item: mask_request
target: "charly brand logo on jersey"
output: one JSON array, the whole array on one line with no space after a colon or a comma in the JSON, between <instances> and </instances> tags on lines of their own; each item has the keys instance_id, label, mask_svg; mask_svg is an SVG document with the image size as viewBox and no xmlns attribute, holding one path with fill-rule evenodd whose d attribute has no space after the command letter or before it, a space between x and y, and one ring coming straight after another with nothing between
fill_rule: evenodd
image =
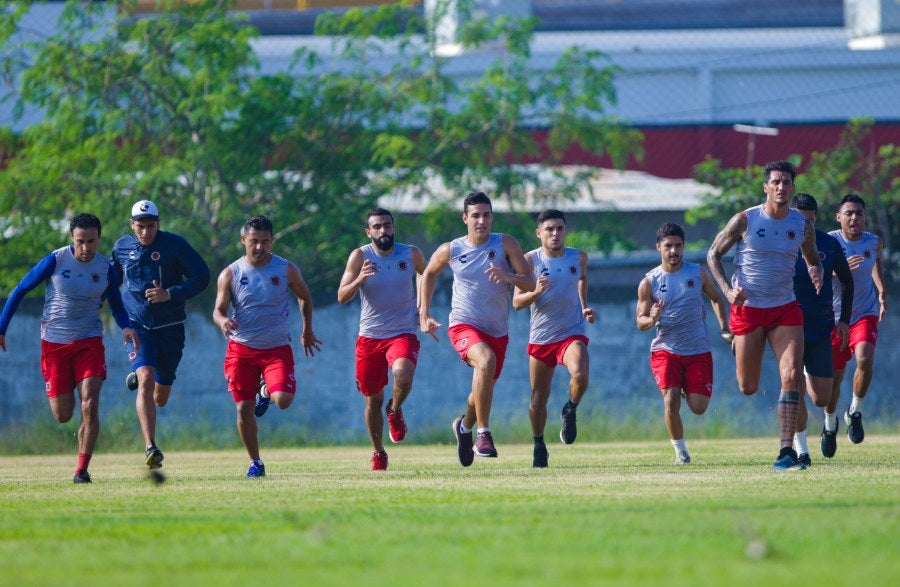
<instances>
[{"instance_id":1,"label":"charly brand logo on jersey","mask_svg":"<svg viewBox=\"0 0 900 587\"><path fill-rule=\"evenodd\" d=\"M246 276L242 276L239 281L240 284L243 285L248 285L249 283L249 278Z\"/></svg>"},{"instance_id":2,"label":"charly brand logo on jersey","mask_svg":"<svg viewBox=\"0 0 900 587\"><path fill-rule=\"evenodd\" d=\"M764 238L766 234L766 230L765 228L761 228L756 231L757 236L762 237Z\"/></svg>"},{"instance_id":3,"label":"charly brand logo on jersey","mask_svg":"<svg viewBox=\"0 0 900 587\"><path fill-rule=\"evenodd\" d=\"M494 250L490 250L487 256L489 260L493 260L496 256L496 252Z\"/></svg>"},{"instance_id":4,"label":"charly brand logo on jersey","mask_svg":"<svg viewBox=\"0 0 900 587\"><path fill-rule=\"evenodd\" d=\"M787 231L786 235L789 240L793 240L797 237L797 233L792 230L788 230L790 231Z\"/></svg>"},{"instance_id":5,"label":"charly brand logo on jersey","mask_svg":"<svg viewBox=\"0 0 900 587\"><path fill-rule=\"evenodd\" d=\"M663 282L664 283L661 283L659 287L659 291L664 293L668 291L667 283Z\"/></svg>"},{"instance_id":6,"label":"charly brand logo on jersey","mask_svg":"<svg viewBox=\"0 0 900 587\"><path fill-rule=\"evenodd\" d=\"M572 275L576 275L577 273L577 268L574 266L570 266L569 269L570 274Z\"/></svg>"},{"instance_id":7,"label":"charly brand logo on jersey","mask_svg":"<svg viewBox=\"0 0 900 587\"><path fill-rule=\"evenodd\" d=\"M688 279L690 280L687 280L686 284L688 288L694 288L695 286L695 281L692 279Z\"/></svg>"},{"instance_id":8,"label":"charly brand logo on jersey","mask_svg":"<svg viewBox=\"0 0 900 587\"><path fill-rule=\"evenodd\" d=\"M67 279L71 277L71 271L68 269L66 269L61 272L62 277Z\"/></svg>"},{"instance_id":9,"label":"charly brand logo on jersey","mask_svg":"<svg viewBox=\"0 0 900 587\"><path fill-rule=\"evenodd\" d=\"M467 261L467 255L464 254L459 257L459 261L461 264L465 264Z\"/></svg>"},{"instance_id":10,"label":"charly brand logo on jersey","mask_svg":"<svg viewBox=\"0 0 900 587\"><path fill-rule=\"evenodd\" d=\"M540 273L543 276L548 276L549 274L549 269L546 267L542 267Z\"/></svg>"},{"instance_id":11,"label":"charly brand logo on jersey","mask_svg":"<svg viewBox=\"0 0 900 587\"><path fill-rule=\"evenodd\" d=\"M92 273L91 276L91 281L94 283L99 283L101 279L100 275L96 273Z\"/></svg>"},{"instance_id":12,"label":"charly brand logo on jersey","mask_svg":"<svg viewBox=\"0 0 900 587\"><path fill-rule=\"evenodd\" d=\"M398 269L401 271L406 271L408 266L407 267L407 263L403 261L402 261L398 263Z\"/></svg>"},{"instance_id":13,"label":"charly brand logo on jersey","mask_svg":"<svg viewBox=\"0 0 900 587\"><path fill-rule=\"evenodd\" d=\"M271 276L270 281L273 285L278 286L281 282L281 281L280 277L276 276Z\"/></svg>"},{"instance_id":14,"label":"charly brand logo on jersey","mask_svg":"<svg viewBox=\"0 0 900 587\"><path fill-rule=\"evenodd\" d=\"M160 261L159 260L161 256L159 252L158 251L154 251L150 256L152 260L156 261Z\"/></svg>"}]
</instances>

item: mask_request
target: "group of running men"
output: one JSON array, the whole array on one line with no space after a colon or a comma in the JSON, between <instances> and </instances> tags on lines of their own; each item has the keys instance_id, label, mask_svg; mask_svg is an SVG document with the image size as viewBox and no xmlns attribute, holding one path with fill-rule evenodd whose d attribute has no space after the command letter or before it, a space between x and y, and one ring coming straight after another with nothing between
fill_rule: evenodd
<instances>
[{"instance_id":1,"label":"group of running men","mask_svg":"<svg viewBox=\"0 0 900 587\"><path fill-rule=\"evenodd\" d=\"M851 443L864 440L861 406L871 380L878 323L887 310L880 237L865 231L865 203L854 193L843 197L836 215L841 228L829 234L814 229L818 204L809 194L793 194L796 171L790 163L778 160L765 166L764 203L734 215L718 235L708 253L708 269L684 260L685 234L677 224L663 223L655 238L661 261L639 284L636 317L639 330L657 329L651 344L650 368L663 397L665 421L679 466L690 462L679 411L682 396L693 413L706 411L713 389L712 355L706 329L704 296L711 302L724 341L733 345L739 389L749 396L758 390L763 356L767 340L778 361L781 385L778 407L781 449L773 469L798 470L809 466L804 388L815 405L825 409L820 451L829 458L835 454L838 423L836 408L844 372L852 355L857 359L852 401L843 416ZM507 351L509 306L532 309L528 344L534 467L547 467L549 454L544 438L551 383L557 365L565 365L570 375L568 399L561 411L560 440L571 445L577 436L576 410L589 384L587 323L594 323L597 313L587 304L587 254L565 245L567 230L564 213L547 209L536 218L539 247L524 254L516 238L491 231L494 211L486 193L469 193L462 204L466 235L440 245L428 261L417 247L395 242L393 215L380 207L367 213L364 232L371 242L351 252L336 295L341 304L360 294L361 311L356 350L356 386L365 399L365 419L373 447L372 470L389 467L383 439L385 415L391 441L402 442L408 431L401 409L411 390L420 347L416 329L438 339L439 322L429 313L438 275L449 265L454 277L447 334L456 352L474 370L464 413L451 422L461 466L471 466L475 456L498 457L489 425L494 386L501 373ZM183 237L159 230L159 209L144 199L132 206L131 233L116 241L110 260L98 253L101 221L92 214L80 214L70 221L71 245L53 251L32 268L12 292L0 316L0 349L6 351L6 328L25 293L43 283L47 285L41 331L41 367L53 416L61 423L71 420L78 390L82 413L75 483L91 483L88 466L99 431L98 399L106 368L99 311L105 299L123 335L132 369L125 384L136 391L136 410L145 441L145 464L151 469L161 468L164 455L155 442L157 406L166 405L184 346L185 301L203 291L211 280L207 265ZM257 421L273 402L281 409L288 408L297 392L288 313L291 297L297 300L302 318L301 344L307 357L321 350L321 342L312 331L312 298L296 264L272 253L274 228L266 216L253 216L241 228L244 255L219 273L213 319L228 341L223 370L237 409L237 430L251 460L246 477L264 477L266 472L259 450ZM736 271L728 280L721 259L734 246ZM393 395L384 402L389 370Z\"/></svg>"}]
</instances>

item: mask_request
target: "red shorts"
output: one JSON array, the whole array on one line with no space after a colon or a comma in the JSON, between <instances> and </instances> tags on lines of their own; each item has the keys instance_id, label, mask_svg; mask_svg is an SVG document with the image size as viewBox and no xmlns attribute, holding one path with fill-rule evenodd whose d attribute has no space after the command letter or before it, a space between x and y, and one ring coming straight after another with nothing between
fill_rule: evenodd
<instances>
[{"instance_id":1,"label":"red shorts","mask_svg":"<svg viewBox=\"0 0 900 587\"><path fill-rule=\"evenodd\" d=\"M589 339L582 335L574 335L557 342L545 344L533 344L529 343L527 347L527 354L532 357L542 362L550 368L554 368L557 364L562 365L564 356L567 349L573 342L578 341L588 344Z\"/></svg>"},{"instance_id":2,"label":"red shorts","mask_svg":"<svg viewBox=\"0 0 900 587\"><path fill-rule=\"evenodd\" d=\"M260 378L262 377L270 393L281 392L295 394L296 384L294 373L294 360L291 345L286 345L268 349L255 349L229 340L224 363L224 371L229 390L236 402L254 400L260 386Z\"/></svg>"},{"instance_id":3,"label":"red shorts","mask_svg":"<svg viewBox=\"0 0 900 587\"><path fill-rule=\"evenodd\" d=\"M862 342L868 342L874 346L877 342L878 330L878 316L868 315L863 317L850 326L849 340L848 345L844 350L839 350L843 340L834 329L832 332L832 356L833 368L836 370L845 369L854 352L857 345Z\"/></svg>"},{"instance_id":4,"label":"red shorts","mask_svg":"<svg viewBox=\"0 0 900 587\"><path fill-rule=\"evenodd\" d=\"M651 352L650 364L652 373L660 390L675 388L683 390L685 394L697 394L710 397L712 393L713 375L712 356L711 352L702 353L693 355L679 355L661 350Z\"/></svg>"},{"instance_id":5,"label":"red shorts","mask_svg":"<svg viewBox=\"0 0 900 587\"><path fill-rule=\"evenodd\" d=\"M403 334L395 337L384 339L378 339L359 336L356 343L356 381L357 389L365 396L375 395L387 385L388 379L387 370L397 360L402 358L409 359L416 366L420 343L415 334Z\"/></svg>"},{"instance_id":6,"label":"red shorts","mask_svg":"<svg viewBox=\"0 0 900 587\"><path fill-rule=\"evenodd\" d=\"M745 305L737 306L732 305L729 322L731 332L735 335L746 335L760 327L767 331L780 326L803 326L803 320L802 308L795 299L787 304L770 308L761 308L749 307Z\"/></svg>"},{"instance_id":7,"label":"red shorts","mask_svg":"<svg viewBox=\"0 0 900 587\"><path fill-rule=\"evenodd\" d=\"M41 369L45 382L46 394L50 399L67 393L72 393L78 382L89 377L97 376L105 380L107 373L105 359L105 350L101 337L90 337L70 343L54 343L41 339Z\"/></svg>"},{"instance_id":8,"label":"red shorts","mask_svg":"<svg viewBox=\"0 0 900 587\"><path fill-rule=\"evenodd\" d=\"M471 326L463 324L459 324L448 328L448 335L454 347L464 362L468 363L467 356L469 348L477 343L482 342L488 345L494 353L496 360L494 379L498 379L502 370L509 339L508 334L501 337L493 337Z\"/></svg>"}]
</instances>

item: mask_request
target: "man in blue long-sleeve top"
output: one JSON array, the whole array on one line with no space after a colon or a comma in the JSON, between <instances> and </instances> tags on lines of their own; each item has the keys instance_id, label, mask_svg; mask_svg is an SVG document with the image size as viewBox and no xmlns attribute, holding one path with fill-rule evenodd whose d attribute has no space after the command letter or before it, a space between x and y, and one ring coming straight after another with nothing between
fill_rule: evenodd
<instances>
[{"instance_id":1,"label":"man in blue long-sleeve top","mask_svg":"<svg viewBox=\"0 0 900 587\"><path fill-rule=\"evenodd\" d=\"M129 358L134 374L129 374L126 384L132 389L137 389L136 410L146 445L145 459L148 467L153 470L162 466L163 454L156 444L157 405L161 407L167 403L181 358L185 339L184 322L186 318L185 301L201 293L209 285L210 275L207 264L182 236L160 230L159 210L153 202L143 200L134 204L131 213L131 227L134 233L117 239L112 252L112 260L123 281L123 302L140 341L140 349L129 349Z\"/></svg>"},{"instance_id":2,"label":"man in blue long-sleeve top","mask_svg":"<svg viewBox=\"0 0 900 587\"><path fill-rule=\"evenodd\" d=\"M120 296L118 277L106 257L97 253L101 231L101 222L95 215L82 213L76 216L69 222L72 244L55 250L43 258L28 272L11 293L0 315L0 349L6 351L6 333L13 315L26 294L42 283L46 284L45 300L41 321L41 367L51 411L58 422L65 423L71 419L75 405L74 389L78 391L81 401L82 421L77 434L78 446L78 461L73 482L78 483L92 483L88 468L99 432L99 394L107 373L99 312L104 300L108 300L111 312L124 335L125 341L135 347L140 346L136 333L132 330Z\"/></svg>"}]
</instances>

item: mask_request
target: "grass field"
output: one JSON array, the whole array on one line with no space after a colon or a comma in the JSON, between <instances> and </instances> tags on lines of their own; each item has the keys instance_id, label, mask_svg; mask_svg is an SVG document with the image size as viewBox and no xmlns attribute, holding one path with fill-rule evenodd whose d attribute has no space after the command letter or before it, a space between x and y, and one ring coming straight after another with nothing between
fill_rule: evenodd
<instances>
[{"instance_id":1,"label":"grass field","mask_svg":"<svg viewBox=\"0 0 900 587\"><path fill-rule=\"evenodd\" d=\"M705 440L688 443L695 463L679 469L671 465L672 451L668 443L652 442L551 445L550 469L532 470L530 445L499 445L500 459L477 459L472 468L459 467L453 446L390 445L391 465L387 472L368 471L369 450L362 447L264 450L269 477L259 480L244 479L247 457L240 451L166 453L166 483L154 485L136 454L97 454L91 466L93 485L71 484L74 455L0 457L3 479L0 483L0 583L7 585L216 585L391 585L728 585L896 586L900 580L900 436L874 435L852 447L841 434L837 457L827 461L813 449L814 466L808 471L777 473L769 469L777 452L777 439Z\"/></svg>"}]
</instances>

